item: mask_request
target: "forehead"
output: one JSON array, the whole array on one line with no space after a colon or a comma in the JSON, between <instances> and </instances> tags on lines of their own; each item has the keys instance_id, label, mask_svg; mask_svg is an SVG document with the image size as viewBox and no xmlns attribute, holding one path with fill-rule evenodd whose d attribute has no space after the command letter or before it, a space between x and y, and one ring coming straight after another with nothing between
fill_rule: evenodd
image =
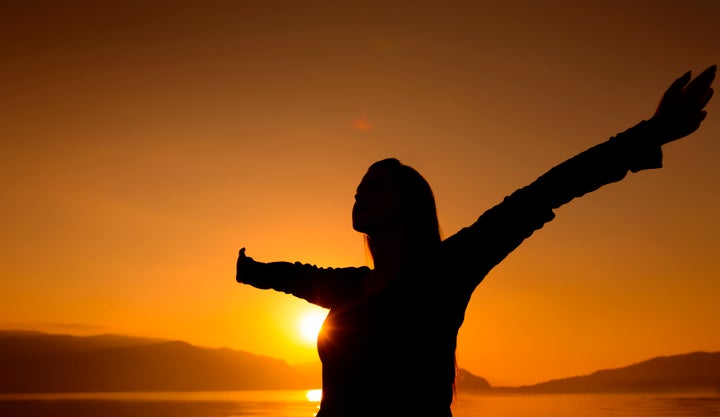
<instances>
[{"instance_id":1,"label":"forehead","mask_svg":"<svg viewBox=\"0 0 720 417\"><path fill-rule=\"evenodd\" d=\"M368 169L368 170L363 177L360 183L374 183L381 182L390 181L394 176L391 170L386 167L380 167L376 166Z\"/></svg>"},{"instance_id":2,"label":"forehead","mask_svg":"<svg viewBox=\"0 0 720 417\"><path fill-rule=\"evenodd\" d=\"M396 173L386 167L372 167L366 172L357 188L357 192L373 192L388 191L396 189L397 187Z\"/></svg>"}]
</instances>

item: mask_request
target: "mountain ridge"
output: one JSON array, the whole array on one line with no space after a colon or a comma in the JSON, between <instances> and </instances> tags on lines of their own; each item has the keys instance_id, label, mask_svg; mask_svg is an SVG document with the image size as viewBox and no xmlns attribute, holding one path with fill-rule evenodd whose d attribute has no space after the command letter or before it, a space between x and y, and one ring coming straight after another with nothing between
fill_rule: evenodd
<instances>
[{"instance_id":1,"label":"mountain ridge","mask_svg":"<svg viewBox=\"0 0 720 417\"><path fill-rule=\"evenodd\" d=\"M115 335L83 336L55 335L36 332L25 333L13 331L0 333L0 392L92 392L115 391L178 391L211 390L284 389L303 389L316 388L317 384L307 375L298 371L282 360L225 348L208 348L194 346L186 342L160 339L149 339Z\"/></svg>"},{"instance_id":2,"label":"mountain ridge","mask_svg":"<svg viewBox=\"0 0 720 417\"><path fill-rule=\"evenodd\" d=\"M201 347L182 341L109 334L90 336L78 336L27 331L0 331L0 393L144 391L194 391L312 389L321 387L319 362L293 365L278 359L224 347L218 348ZM458 370L458 389L476 392L499 393L665 392L710 391L720 392L720 352L692 352L685 354L657 357L623 367L599 370L590 374L546 381L537 384L517 387L493 387L484 379L462 368Z\"/></svg>"},{"instance_id":3,"label":"mountain ridge","mask_svg":"<svg viewBox=\"0 0 720 417\"><path fill-rule=\"evenodd\" d=\"M673 392L706 391L720 392L720 352L697 351L684 354L663 356L656 357L626 366L617 368L599 370L589 374L551 380L528 386L502 388L509 391L540 393L588 393L621 392Z\"/></svg>"}]
</instances>

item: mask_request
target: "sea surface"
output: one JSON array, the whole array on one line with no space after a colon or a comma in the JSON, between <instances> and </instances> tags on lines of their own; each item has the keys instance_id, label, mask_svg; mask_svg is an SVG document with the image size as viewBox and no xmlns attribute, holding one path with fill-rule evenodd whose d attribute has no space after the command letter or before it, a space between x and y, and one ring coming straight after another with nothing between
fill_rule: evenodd
<instances>
[{"instance_id":1,"label":"sea surface","mask_svg":"<svg viewBox=\"0 0 720 417\"><path fill-rule=\"evenodd\" d=\"M238 417L242 416L269 417L313 417L318 408L318 391L242 391L234 392L101 393L85 394L26 394L0 395L0 417ZM667 417L720 417L720 394L549 394L479 395L460 392L454 403L453 413L455 417Z\"/></svg>"}]
</instances>

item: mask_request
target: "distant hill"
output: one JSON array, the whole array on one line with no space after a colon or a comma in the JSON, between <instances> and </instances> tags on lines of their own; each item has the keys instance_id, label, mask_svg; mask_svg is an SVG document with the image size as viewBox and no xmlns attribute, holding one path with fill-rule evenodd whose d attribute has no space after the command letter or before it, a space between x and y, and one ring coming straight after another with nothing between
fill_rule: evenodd
<instances>
[{"instance_id":1,"label":"distant hill","mask_svg":"<svg viewBox=\"0 0 720 417\"><path fill-rule=\"evenodd\" d=\"M74 336L25 331L0 331L0 393L65 392L231 390L284 389L309 389L321 387L321 364L314 362L292 366L283 361L240 351L197 347L184 342L113 335L85 336ZM482 390L491 388L485 380L461 368L458 379L458 389Z\"/></svg>"},{"instance_id":2,"label":"distant hill","mask_svg":"<svg viewBox=\"0 0 720 417\"><path fill-rule=\"evenodd\" d=\"M46 334L34 332L0 331L0 392L73 392L225 390L270 389L304 389L317 388L317 379L300 372L281 360L223 348L215 349L197 347L183 342L109 335L85 337Z\"/></svg>"},{"instance_id":3,"label":"distant hill","mask_svg":"<svg viewBox=\"0 0 720 417\"><path fill-rule=\"evenodd\" d=\"M461 368L458 372L457 378L457 389L462 390L485 391L493 389L492 388L487 380L481 377L477 376L466 370Z\"/></svg>"},{"instance_id":4,"label":"distant hill","mask_svg":"<svg viewBox=\"0 0 720 417\"><path fill-rule=\"evenodd\" d=\"M320 366L318 362L292 366L281 360L225 348L206 348L194 346L184 342L113 335L89 336L85 337L22 331L0 331L0 393L144 391L270 390L281 389L311 389L320 387ZM471 390L476 392L561 393L604 392L657 392L720 391L720 353L695 352L688 354L656 358L622 368L598 371L589 375L553 380L530 386L494 388L484 379L461 368L458 374L458 390Z\"/></svg>"},{"instance_id":5,"label":"distant hill","mask_svg":"<svg viewBox=\"0 0 720 417\"><path fill-rule=\"evenodd\" d=\"M568 393L595 392L675 392L708 391L720 392L720 353L695 352L687 354L663 357L659 357L621 368L597 371L589 375L553 380L530 386L515 388L509 388L509 390L525 392Z\"/></svg>"}]
</instances>

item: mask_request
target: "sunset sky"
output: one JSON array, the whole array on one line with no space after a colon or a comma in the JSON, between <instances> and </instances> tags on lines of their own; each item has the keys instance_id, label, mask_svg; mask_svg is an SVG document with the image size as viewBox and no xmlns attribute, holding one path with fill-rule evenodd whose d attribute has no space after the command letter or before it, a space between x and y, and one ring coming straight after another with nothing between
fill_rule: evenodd
<instances>
[{"instance_id":1,"label":"sunset sky","mask_svg":"<svg viewBox=\"0 0 720 417\"><path fill-rule=\"evenodd\" d=\"M503 1L85 1L0 2L0 328L79 334L117 333L185 340L201 346L224 346L299 363L317 360L315 347L302 336L303 316L322 309L287 295L235 284L235 261L240 247L257 260L303 261L323 266L367 265L363 237L352 230L350 215L355 188L371 162L393 156L421 171L434 188L444 237L450 236L517 188L526 185L555 164L651 116L666 86L689 69L695 74L720 60L720 2L714 1ZM625 365L659 355L720 350L720 99L716 97L699 132L664 148L664 168L633 175L557 210L557 217L494 269L475 291L459 336L458 364L496 385L531 383Z\"/></svg>"}]
</instances>

